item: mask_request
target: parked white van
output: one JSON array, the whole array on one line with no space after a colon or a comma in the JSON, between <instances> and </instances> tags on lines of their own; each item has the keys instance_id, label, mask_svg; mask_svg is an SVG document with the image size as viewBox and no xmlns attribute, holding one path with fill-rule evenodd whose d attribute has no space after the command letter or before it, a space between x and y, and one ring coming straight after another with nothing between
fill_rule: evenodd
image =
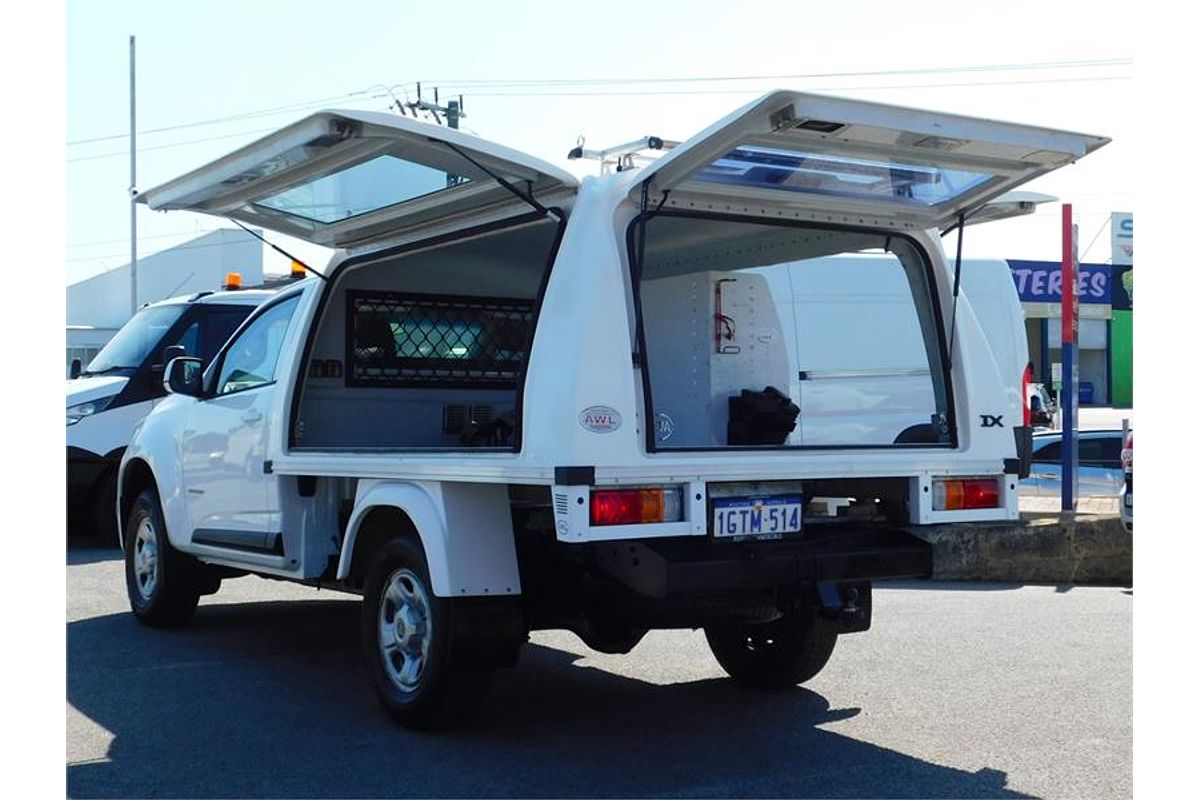
<instances>
[{"instance_id":1,"label":"parked white van","mask_svg":"<svg viewBox=\"0 0 1200 800\"><path fill-rule=\"evenodd\" d=\"M703 628L718 662L737 681L766 688L795 685L823 669L839 636L870 626L872 580L929 576L931 549L913 532L932 523L1014 519L1029 441L1019 365L995 349L939 236L1013 186L1073 162L1108 141L1097 137L807 94L775 91L725 118L645 167L580 181L553 165L476 137L387 114L320 112L139 197L151 207L222 215L340 250L320 278L308 278L266 302L211 361L177 357L165 370L171 396L151 412L123 458L119 483L128 594L135 615L147 625L183 624L225 576L252 573L361 594L365 662L384 707L404 725L447 726L475 704L496 667L512 665L530 630L565 627L602 652L626 652L653 628Z\"/></svg>"},{"instance_id":2,"label":"parked white van","mask_svg":"<svg viewBox=\"0 0 1200 800\"><path fill-rule=\"evenodd\" d=\"M68 530L116 538L116 479L120 460L137 424L166 393L161 382L167 354L187 354L210 361L224 342L257 305L272 292L249 290L199 293L171 298L144 306L113 337L89 363L66 382L66 417Z\"/></svg>"}]
</instances>

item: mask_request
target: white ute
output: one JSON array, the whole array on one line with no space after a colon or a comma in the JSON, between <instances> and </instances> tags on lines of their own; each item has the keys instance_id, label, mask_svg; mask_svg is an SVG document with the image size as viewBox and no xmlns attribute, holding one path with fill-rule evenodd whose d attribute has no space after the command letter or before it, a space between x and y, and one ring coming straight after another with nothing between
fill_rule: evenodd
<instances>
[{"instance_id":1,"label":"white ute","mask_svg":"<svg viewBox=\"0 0 1200 800\"><path fill-rule=\"evenodd\" d=\"M281 291L255 313L210 363L177 357L163 378L172 395L152 411L124 456L118 485L132 611L147 625L181 625L224 577L252 573L361 594L365 661L383 705L402 724L424 728L449 726L476 703L495 668L513 665L531 629L565 628L602 652L628 652L650 628L703 628L718 662L738 682L761 687L788 687L818 674L840 635L869 628L872 580L929 577L931 549L913 532L925 524L1017 518L1017 482L1027 468L1029 433L1021 362L995 353L939 237L1009 189L1083 157L1108 139L898 107L782 91L765 95L644 167L581 181L545 162L473 136L383 113L320 112L139 197L153 209L185 209L232 218L340 250L324 273ZM1016 306L1008 315L1011 342L1025 341Z\"/></svg>"},{"instance_id":2,"label":"white ute","mask_svg":"<svg viewBox=\"0 0 1200 800\"><path fill-rule=\"evenodd\" d=\"M115 539L117 527L116 511L117 477L120 461L137 425L165 394L162 378L166 361L174 352L211 359L234 330L271 291L237 291L205 292L171 298L143 306L84 368L66 382L67 502L68 531Z\"/></svg>"}]
</instances>

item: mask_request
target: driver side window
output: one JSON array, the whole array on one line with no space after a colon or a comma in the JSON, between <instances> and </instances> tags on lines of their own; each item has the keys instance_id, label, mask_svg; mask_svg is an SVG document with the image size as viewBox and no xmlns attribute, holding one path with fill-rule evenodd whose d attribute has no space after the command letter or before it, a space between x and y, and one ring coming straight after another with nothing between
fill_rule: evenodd
<instances>
[{"instance_id":1,"label":"driver side window","mask_svg":"<svg viewBox=\"0 0 1200 800\"><path fill-rule=\"evenodd\" d=\"M256 319L239 335L226 352L217 381L216 394L221 395L274 383L276 365L281 347L291 319L299 300L298 296L272 306Z\"/></svg>"}]
</instances>

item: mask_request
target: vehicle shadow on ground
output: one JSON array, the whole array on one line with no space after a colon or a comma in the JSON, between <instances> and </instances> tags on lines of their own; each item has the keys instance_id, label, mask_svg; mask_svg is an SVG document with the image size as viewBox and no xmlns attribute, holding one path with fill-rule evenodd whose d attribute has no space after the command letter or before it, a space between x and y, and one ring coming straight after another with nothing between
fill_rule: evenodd
<instances>
[{"instance_id":1,"label":"vehicle shadow on ground","mask_svg":"<svg viewBox=\"0 0 1200 800\"><path fill-rule=\"evenodd\" d=\"M116 541L101 537L87 537L79 536L70 538L67 543L66 552L66 563L71 566L78 565L83 565L122 559L123 554Z\"/></svg>"},{"instance_id":2,"label":"vehicle shadow on ground","mask_svg":"<svg viewBox=\"0 0 1200 800\"><path fill-rule=\"evenodd\" d=\"M114 736L105 760L68 765L68 794L73 797L478 797L664 796L669 797L1028 797L1005 788L1006 773L989 769L972 772L942 766L826 730L819 726L857 715L859 708L831 709L825 697L806 689L767 694L744 691L723 678L662 686L577 664L577 654L539 645L527 646L517 669L500 673L489 702L466 728L438 735L412 733L392 725L377 705L360 662L357 600L204 605L191 629L168 631L144 629L128 613L92 618L68 625L68 699L72 707Z\"/></svg>"}]
</instances>

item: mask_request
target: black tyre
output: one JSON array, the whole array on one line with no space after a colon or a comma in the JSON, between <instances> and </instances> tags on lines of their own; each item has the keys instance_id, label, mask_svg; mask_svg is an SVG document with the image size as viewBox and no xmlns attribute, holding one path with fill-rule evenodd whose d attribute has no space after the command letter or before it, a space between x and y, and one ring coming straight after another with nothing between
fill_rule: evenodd
<instances>
[{"instance_id":1,"label":"black tyre","mask_svg":"<svg viewBox=\"0 0 1200 800\"><path fill-rule=\"evenodd\" d=\"M739 683L762 689L779 689L805 682L819 673L831 657L838 635L832 624L811 611L803 612L790 612L772 622L752 625L725 625L705 627L705 635L713 655L727 674Z\"/></svg>"},{"instance_id":2,"label":"black tyre","mask_svg":"<svg viewBox=\"0 0 1200 800\"><path fill-rule=\"evenodd\" d=\"M462 722L481 702L490 684L492 670L455 667L451 660L454 618L451 599L434 596L423 551L419 544L405 537L388 542L376 555L366 583L362 609L362 639L367 668L379 698L393 719L406 727L421 730L442 730Z\"/></svg>"},{"instance_id":3,"label":"black tyre","mask_svg":"<svg viewBox=\"0 0 1200 800\"><path fill-rule=\"evenodd\" d=\"M202 565L194 559L174 549L170 544L157 493L154 489L147 489L137 497L130 512L125 531L125 570L127 591L132 611L141 623L155 627L170 627L184 625L191 619L201 594Z\"/></svg>"}]
</instances>

